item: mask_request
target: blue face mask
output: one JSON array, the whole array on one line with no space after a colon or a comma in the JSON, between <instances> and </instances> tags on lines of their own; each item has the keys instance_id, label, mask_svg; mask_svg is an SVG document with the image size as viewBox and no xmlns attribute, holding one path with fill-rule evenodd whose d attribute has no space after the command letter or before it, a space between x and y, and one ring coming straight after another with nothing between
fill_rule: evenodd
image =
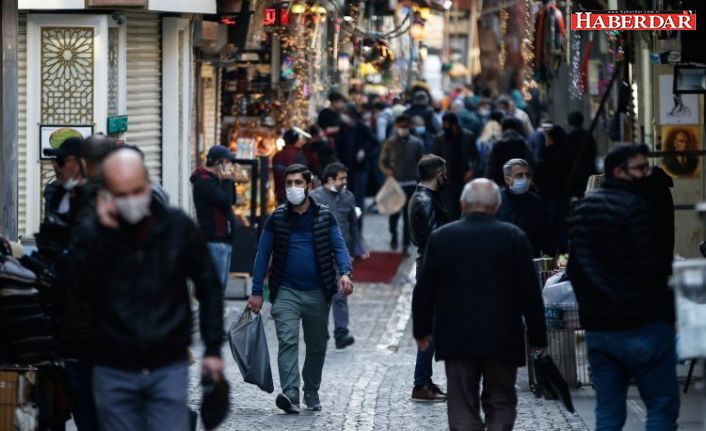
<instances>
[{"instance_id":1,"label":"blue face mask","mask_svg":"<svg viewBox=\"0 0 706 431\"><path fill-rule=\"evenodd\" d=\"M524 194L528 192L530 187L530 181L527 179L517 179L515 180L514 180L513 184L510 189L511 189L512 193L517 194L517 195Z\"/></svg>"},{"instance_id":2,"label":"blue face mask","mask_svg":"<svg viewBox=\"0 0 706 431\"><path fill-rule=\"evenodd\" d=\"M415 132L417 135L421 135L425 133L426 131L426 130L425 126L419 126L414 128Z\"/></svg>"}]
</instances>

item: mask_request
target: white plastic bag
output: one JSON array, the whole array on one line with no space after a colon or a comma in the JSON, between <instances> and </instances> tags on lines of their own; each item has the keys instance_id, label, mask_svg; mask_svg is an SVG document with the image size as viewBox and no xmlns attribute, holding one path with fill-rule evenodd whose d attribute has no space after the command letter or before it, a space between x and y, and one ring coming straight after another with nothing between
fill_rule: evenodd
<instances>
[{"instance_id":1,"label":"white plastic bag","mask_svg":"<svg viewBox=\"0 0 706 431\"><path fill-rule=\"evenodd\" d=\"M404 191L397 181L389 176L375 197L379 214L395 214L401 211L406 203L406 195Z\"/></svg>"}]
</instances>

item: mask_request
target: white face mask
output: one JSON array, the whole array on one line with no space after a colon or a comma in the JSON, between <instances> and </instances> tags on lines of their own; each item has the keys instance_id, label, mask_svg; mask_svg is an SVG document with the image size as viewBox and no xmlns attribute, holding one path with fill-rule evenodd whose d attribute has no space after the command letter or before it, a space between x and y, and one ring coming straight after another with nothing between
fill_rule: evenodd
<instances>
[{"instance_id":1,"label":"white face mask","mask_svg":"<svg viewBox=\"0 0 706 431\"><path fill-rule=\"evenodd\" d=\"M146 217L150 215L151 194L123 197L114 197L113 200L117 208L118 213L120 217L130 224L134 225L140 222Z\"/></svg>"},{"instance_id":2,"label":"white face mask","mask_svg":"<svg viewBox=\"0 0 706 431\"><path fill-rule=\"evenodd\" d=\"M286 189L286 195L287 199L292 205L297 206L303 203L306 197L306 189L302 187L290 187Z\"/></svg>"},{"instance_id":3,"label":"white face mask","mask_svg":"<svg viewBox=\"0 0 706 431\"><path fill-rule=\"evenodd\" d=\"M70 178L63 183L62 186L66 191L70 191L74 189L80 182L80 180L75 178Z\"/></svg>"}]
</instances>

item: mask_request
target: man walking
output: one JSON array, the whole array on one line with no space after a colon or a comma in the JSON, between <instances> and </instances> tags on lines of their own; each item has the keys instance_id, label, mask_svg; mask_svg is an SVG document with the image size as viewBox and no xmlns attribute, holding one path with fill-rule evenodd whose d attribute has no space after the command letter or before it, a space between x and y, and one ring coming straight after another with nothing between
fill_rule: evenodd
<instances>
[{"instance_id":1,"label":"man walking","mask_svg":"<svg viewBox=\"0 0 706 431\"><path fill-rule=\"evenodd\" d=\"M506 186L502 190L502 203L497 217L499 221L503 221L519 226L527 236L532 247L533 257L540 257L544 254L552 256L556 253L556 239L551 226L545 202L540 196L530 191L532 176L528 162L522 159L510 159L503 167Z\"/></svg>"},{"instance_id":2,"label":"man walking","mask_svg":"<svg viewBox=\"0 0 706 431\"><path fill-rule=\"evenodd\" d=\"M321 406L318 394L325 357L328 334L328 317L331 300L338 291L345 296L350 295L353 289L350 258L335 217L327 207L313 201L309 195L312 185L312 175L306 166L295 164L286 169L286 187L287 203L279 206L266 222L260 240L253 272L253 290L248 302L248 308L256 313L260 312L263 301L263 283L272 256L272 269L269 278L269 295L279 343L278 362L282 392L276 399L276 405L289 414L299 414L299 400L300 378L298 362L299 332L300 322L303 328L306 351L306 357L301 376L304 381L304 401L308 409L320 412ZM337 271L340 275L340 283L336 281Z\"/></svg>"},{"instance_id":3,"label":"man walking","mask_svg":"<svg viewBox=\"0 0 706 431\"><path fill-rule=\"evenodd\" d=\"M499 187L487 179L477 179L465 186L462 196L464 219L439 228L430 237L418 282L413 295L413 332L421 350L427 349L433 336L436 346L436 359L445 361L448 384L448 412L449 426L452 431L485 430L512 430L516 416L517 396L515 387L517 368L525 364L525 324L530 345L539 353L546 344L544 309L528 240L519 228L494 219L501 202ZM484 421L479 413L482 404Z\"/></svg>"},{"instance_id":4,"label":"man walking","mask_svg":"<svg viewBox=\"0 0 706 431\"><path fill-rule=\"evenodd\" d=\"M324 185L312 191L311 196L315 202L325 205L335 216L350 256L354 255L356 247L362 245L362 239L358 227L355 197L347 188L348 176L348 170L343 164L336 162L326 166L322 180ZM339 292L334 295L332 303L332 310L334 321L334 336L337 349L342 349L353 344L355 340L348 329L349 323L349 313L347 297Z\"/></svg>"},{"instance_id":5,"label":"man walking","mask_svg":"<svg viewBox=\"0 0 706 431\"><path fill-rule=\"evenodd\" d=\"M635 145L617 145L608 152L604 163L606 179L599 189L587 195L576 207L570 219L570 258L567 270L578 300L581 323L586 332L586 341L596 395L596 430L621 430L626 420L626 395L630 381L635 381L647 409L646 430L676 430L680 404L676 370L675 338L672 295L667 286L668 269L663 263L650 206L641 196L640 185L649 173L649 163L644 153Z\"/></svg>"},{"instance_id":6,"label":"man walking","mask_svg":"<svg viewBox=\"0 0 706 431\"><path fill-rule=\"evenodd\" d=\"M396 135L385 142L382 148L379 163L380 169L387 176L396 179L404 191L408 201L414 191L417 183L418 175L417 165L423 154L423 144L421 140L410 135L411 118L405 115L401 115L396 120ZM391 249L396 251L399 245L398 238L398 222L401 214L403 219L403 253L407 253L411 242L409 231L407 211L407 205L405 205L400 213L389 215L389 228L391 236Z\"/></svg>"},{"instance_id":7,"label":"man walking","mask_svg":"<svg viewBox=\"0 0 706 431\"><path fill-rule=\"evenodd\" d=\"M191 317L190 298L187 280L192 280L200 306L200 328L205 346L203 370L216 381L223 378L223 362L220 357L223 325L223 306L221 292L216 288L220 283L202 235L192 221L179 210L164 207L151 197L148 172L138 153L127 149L114 151L105 161L103 171L104 189L99 192L97 206L98 217L84 224L75 236L70 252L73 283L71 287L89 303L92 310L92 326L93 390L99 427L102 431L143 430L188 430L189 418L186 402L188 377L187 353L191 334Z\"/></svg>"},{"instance_id":8,"label":"man walking","mask_svg":"<svg viewBox=\"0 0 706 431\"><path fill-rule=\"evenodd\" d=\"M232 169L232 163L236 160L234 155L225 147L218 144L209 149L205 166L197 168L190 177L193 185L193 197L198 223L208 242L208 247L212 256L221 285L222 291L226 288L230 271L232 247L236 225L236 221L232 206L235 204L236 199Z\"/></svg>"},{"instance_id":9,"label":"man walking","mask_svg":"<svg viewBox=\"0 0 706 431\"><path fill-rule=\"evenodd\" d=\"M421 265L424 257L424 253L429 237L434 230L448 222L448 215L442 204L441 193L446 184L447 179L446 164L445 160L435 155L426 155L419 161L419 173L421 181L408 204L409 221L411 238L418 251L417 264L417 278L419 278ZM414 386L412 394L412 401L446 401L446 395L432 380L434 349L433 341L431 341L428 348L424 350L418 349L414 375Z\"/></svg>"},{"instance_id":10,"label":"man walking","mask_svg":"<svg viewBox=\"0 0 706 431\"><path fill-rule=\"evenodd\" d=\"M461 128L458 117L454 112L445 113L442 120L443 133L436 138L433 146L432 153L448 161L448 183L442 192L443 205L448 209L451 220L456 220L460 218L461 214L460 198L464 185L473 178L475 168L479 162L479 153L475 144L475 136L470 132Z\"/></svg>"}]
</instances>

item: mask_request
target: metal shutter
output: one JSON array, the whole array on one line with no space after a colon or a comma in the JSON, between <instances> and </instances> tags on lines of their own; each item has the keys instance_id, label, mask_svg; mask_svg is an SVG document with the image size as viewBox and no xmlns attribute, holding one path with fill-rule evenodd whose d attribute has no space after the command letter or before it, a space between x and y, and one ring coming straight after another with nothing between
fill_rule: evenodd
<instances>
[{"instance_id":1,"label":"metal shutter","mask_svg":"<svg viewBox=\"0 0 706 431\"><path fill-rule=\"evenodd\" d=\"M147 166L153 180L161 182L161 160L162 156L161 135L161 66L161 28L159 15L125 13L127 27L126 36L127 100L128 129L126 136L126 143L138 146L144 153Z\"/></svg>"},{"instance_id":2,"label":"metal shutter","mask_svg":"<svg viewBox=\"0 0 706 431\"><path fill-rule=\"evenodd\" d=\"M27 28L26 24L27 18L25 12L19 12L18 17L18 45L17 49L18 59L18 163L18 234L24 237L25 233L27 218L27 122Z\"/></svg>"}]
</instances>

